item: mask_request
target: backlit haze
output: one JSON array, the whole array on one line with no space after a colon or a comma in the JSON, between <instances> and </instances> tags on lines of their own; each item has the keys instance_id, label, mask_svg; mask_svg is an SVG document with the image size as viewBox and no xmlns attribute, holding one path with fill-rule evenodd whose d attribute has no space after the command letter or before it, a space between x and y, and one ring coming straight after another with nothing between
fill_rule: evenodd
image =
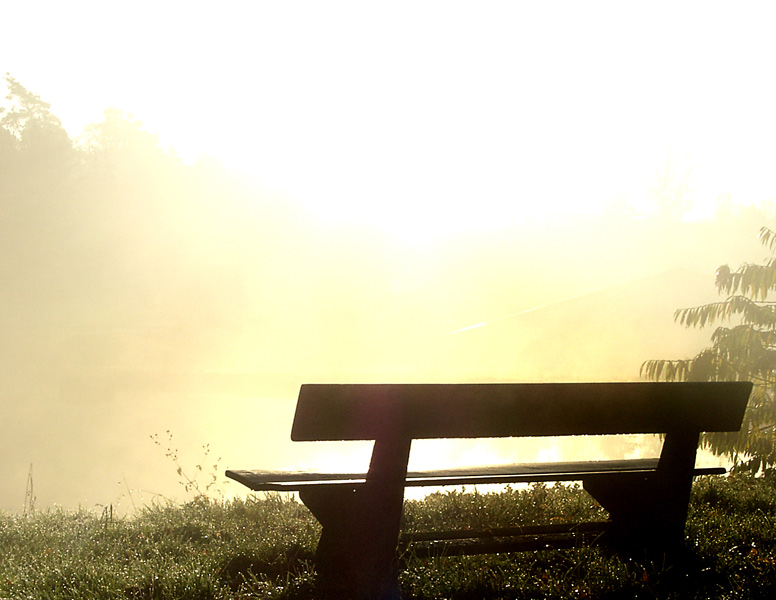
<instances>
[{"instance_id":1,"label":"backlit haze","mask_svg":"<svg viewBox=\"0 0 776 600\"><path fill-rule=\"evenodd\" d=\"M635 380L642 360L690 357L708 342L710 331L687 331L673 323L673 310L716 300L715 267L762 261L767 254L755 239L760 226L772 226L776 181L776 90L771 77L776 49L767 4L572 2L95 2L66 2L17 2L3 9L0 68L41 98L76 140L113 107L137 120L192 172L216 171L226 184L193 203L175 193L150 207L139 200L134 218L84 224L89 231L101 231L122 265L137 264L139 276L116 289L148 288L148 293L125 296L114 290L99 302L84 295L84 314L61 316L62 297L39 298L40 318L22 324L15 307L31 304L23 289L8 288L2 318L4 345L0 509L21 511L31 464L39 506L132 505L158 498L186 498L171 459L165 456L168 429L186 469L195 469L205 443L223 468L284 467L358 468L364 451L296 447L288 441L296 391L303 382ZM426 466L436 454L458 463L562 457L564 446L478 443L440 451L418 444L414 464ZM654 443L609 445L587 439L586 449L632 455L654 451ZM73 280L72 302L92 275ZM236 484L223 485L226 494L243 494Z\"/></svg>"}]
</instances>

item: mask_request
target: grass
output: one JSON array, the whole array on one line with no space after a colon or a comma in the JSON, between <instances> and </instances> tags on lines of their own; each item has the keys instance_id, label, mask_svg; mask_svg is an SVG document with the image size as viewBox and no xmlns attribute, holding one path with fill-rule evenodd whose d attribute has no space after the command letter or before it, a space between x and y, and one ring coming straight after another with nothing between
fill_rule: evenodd
<instances>
[{"instance_id":1,"label":"grass","mask_svg":"<svg viewBox=\"0 0 776 600\"><path fill-rule=\"evenodd\" d=\"M183 505L160 504L120 518L105 510L101 512L51 510L24 516L0 514L0 598L65 599L239 599L256 598L303 599L314 597L314 571L311 563L320 527L304 506L289 497L270 495L227 501L201 498ZM400 577L402 588L411 600L556 598L561 599L623 598L776 598L776 481L720 477L699 479L695 484L687 530L686 559L679 564L667 565L622 558L602 548L586 547L565 550L469 557L418 559L408 556ZM516 520L538 524L603 516L596 504L578 487L537 485L526 489L511 489L498 493L466 493L456 488L406 503L405 524L408 530L510 524Z\"/></svg>"}]
</instances>

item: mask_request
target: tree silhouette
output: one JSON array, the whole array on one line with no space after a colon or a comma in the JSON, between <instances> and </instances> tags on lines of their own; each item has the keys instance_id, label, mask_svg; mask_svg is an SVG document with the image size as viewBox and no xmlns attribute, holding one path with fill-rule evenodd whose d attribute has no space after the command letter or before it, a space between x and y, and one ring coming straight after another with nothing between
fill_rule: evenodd
<instances>
[{"instance_id":1,"label":"tree silhouette","mask_svg":"<svg viewBox=\"0 0 776 600\"><path fill-rule=\"evenodd\" d=\"M52 161L59 162L64 157L70 159L73 152L72 143L59 118L51 113L49 103L45 102L36 94L29 91L10 75L6 75L5 80L8 92L6 98L8 106L0 108L0 127L3 131L2 144L13 148L19 153L24 162L35 162L48 161L47 167L53 167Z\"/></svg>"},{"instance_id":2,"label":"tree silhouette","mask_svg":"<svg viewBox=\"0 0 776 600\"><path fill-rule=\"evenodd\" d=\"M776 232L763 226L758 238L774 255L761 264L745 264L734 270L725 265L719 267L716 274L716 286L720 294L728 296L725 300L691 308L680 309L675 312L675 320L685 327L702 327L728 322L729 326L718 325L711 337L711 345L691 359L646 361L641 368L641 375L653 380L680 381L705 381L748 380L755 384L741 430L735 433L706 434L702 443L716 454L727 456L734 461L734 471L754 473L770 473L776 470L776 340L776 302L768 299L770 294L776 291Z\"/></svg>"}]
</instances>

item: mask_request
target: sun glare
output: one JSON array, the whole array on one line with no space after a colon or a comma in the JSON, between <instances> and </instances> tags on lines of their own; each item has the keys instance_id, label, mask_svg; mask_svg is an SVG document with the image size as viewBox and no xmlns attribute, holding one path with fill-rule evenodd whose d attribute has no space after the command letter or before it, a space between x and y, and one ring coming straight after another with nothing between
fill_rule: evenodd
<instances>
[{"instance_id":1,"label":"sun glare","mask_svg":"<svg viewBox=\"0 0 776 600\"><path fill-rule=\"evenodd\" d=\"M699 54L687 53L685 27L694 24L695 12L678 7L667 20L658 11L606 9L622 28L602 27L590 11L565 2L557 13L508 4L429 3L408 13L348 4L348 20L327 5L305 4L304 12L241 2L216 13L191 10L189 27L174 30L189 54L172 79L165 21L177 19L175 10L166 10L149 25L141 11L125 17L132 26L112 37L99 32L100 43L112 51L95 56L84 23L66 40L62 28L48 27L46 36L75 53L71 65L95 61L101 75L60 69L50 76L28 55L26 72L11 71L43 96L74 130L100 118L101 110L113 105L135 116L187 160L204 153L219 158L228 166L249 173L260 183L295 197L321 219L375 227L405 241L419 244L450 232L490 229L594 212L619 201L638 211L648 210L647 190L667 158L688 164L693 173L694 215L707 215L719 194L758 191L755 182L773 169L772 122L761 117L768 112L767 80L754 73L752 64L729 60L731 48L766 57L768 33L748 20L745 36L729 23L729 15L709 10L703 30L692 30ZM752 109L736 115L734 126L721 119L741 96ZM137 46L129 32L146 27L149 43ZM199 45L198 32L204 29L215 44ZM655 29L664 29L663 44L652 44Z\"/></svg>"},{"instance_id":2,"label":"sun glare","mask_svg":"<svg viewBox=\"0 0 776 600\"><path fill-rule=\"evenodd\" d=\"M544 225L555 220L600 212L618 196L637 207L640 200L638 187L627 188L622 177L607 178L606 174L585 163L580 155L575 165L559 164L547 169L529 169L515 157L513 162L503 159L509 156L509 146L499 147L501 140L493 138L489 152L494 164L482 164L482 158L463 151L447 152L445 148L430 146L428 151L436 153L437 159L418 166L402 165L391 166L391 157L405 151L402 147L384 148L367 158L351 154L348 148L333 148L331 153L306 162L307 170L283 176L277 169L275 186L288 192L318 218L326 222L345 223L379 230L407 243L426 243L445 235L473 231L491 231L515 226ZM648 181L648 169L641 165L639 173L627 164L620 164L619 172L629 171L638 186ZM592 139L588 145L592 153L604 154L609 150ZM343 169L341 156L348 156L348 167Z\"/></svg>"}]
</instances>

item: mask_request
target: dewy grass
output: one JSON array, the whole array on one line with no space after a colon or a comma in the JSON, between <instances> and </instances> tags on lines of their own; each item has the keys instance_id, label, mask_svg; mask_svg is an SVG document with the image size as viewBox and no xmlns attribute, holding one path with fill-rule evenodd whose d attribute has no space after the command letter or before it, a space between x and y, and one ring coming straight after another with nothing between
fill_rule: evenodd
<instances>
[{"instance_id":1,"label":"dewy grass","mask_svg":"<svg viewBox=\"0 0 776 600\"><path fill-rule=\"evenodd\" d=\"M308 568L319 530L312 516L298 503L276 498L218 503L201 499L183 506L167 505L144 509L135 516L107 521L100 515L83 512L50 511L27 518L4 516L0 528L0 597L72 598L230 598L245 582L246 575L270 580L304 564ZM240 556L247 557L246 569L234 568Z\"/></svg>"},{"instance_id":2,"label":"dewy grass","mask_svg":"<svg viewBox=\"0 0 776 600\"><path fill-rule=\"evenodd\" d=\"M480 493L476 491L468 493L455 489L431 494L421 501L405 501L405 528L411 531L420 531L424 529L435 529L476 528L509 526L518 523L529 525L544 524L567 521L600 520L605 518L605 512L577 485L558 484L551 487L541 483L522 489L508 487L500 493Z\"/></svg>"},{"instance_id":3,"label":"dewy grass","mask_svg":"<svg viewBox=\"0 0 776 600\"><path fill-rule=\"evenodd\" d=\"M202 599L272 598L298 600L314 597L313 555L321 527L302 504L282 495L267 495L232 501L198 499L183 505L159 504L126 517L111 516L109 512L51 510L24 516L0 515L0 598ZM699 479L694 485L685 556L671 564L622 558L605 548L582 547L561 551L545 551L470 557L418 559L408 555L399 579L408 600L476 600L538 598L570 599L615 598L776 598L776 483L768 479L716 478ZM538 484L525 489L509 488L494 494L453 489L406 503L405 526L408 530L439 529L508 525L518 521L538 524L603 518L603 511L577 486Z\"/></svg>"}]
</instances>

